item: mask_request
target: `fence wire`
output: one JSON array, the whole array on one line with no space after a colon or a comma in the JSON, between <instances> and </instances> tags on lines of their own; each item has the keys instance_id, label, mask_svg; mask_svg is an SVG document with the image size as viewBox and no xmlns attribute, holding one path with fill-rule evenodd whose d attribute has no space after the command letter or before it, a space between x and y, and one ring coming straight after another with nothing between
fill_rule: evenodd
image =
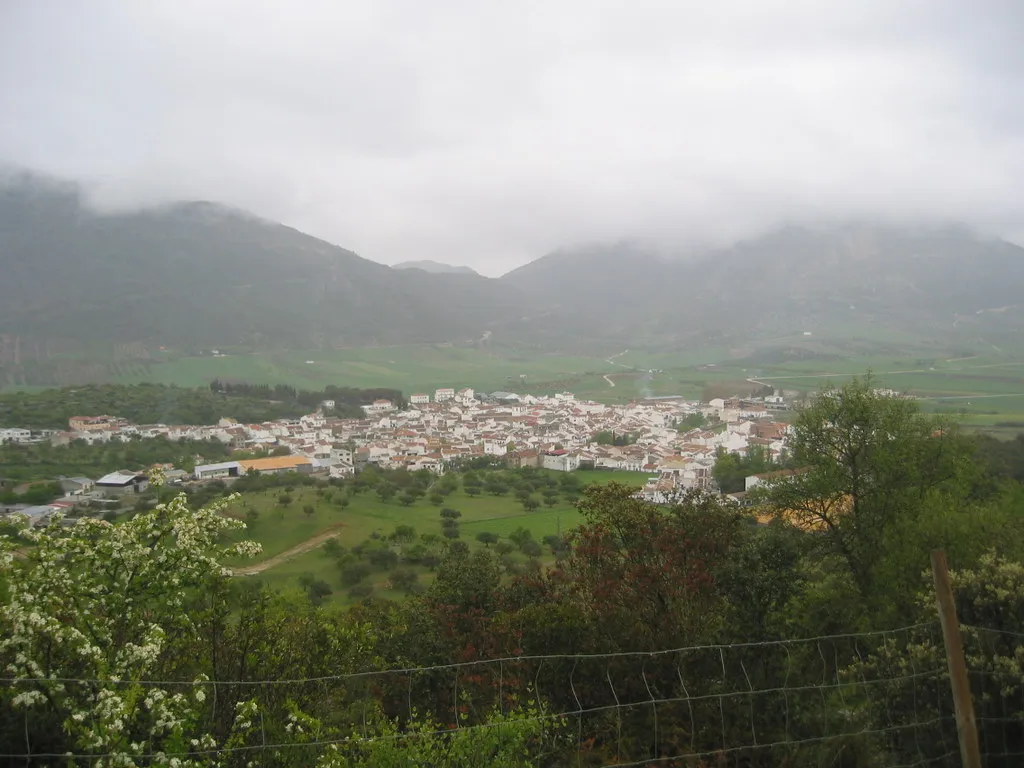
<instances>
[{"instance_id":1,"label":"fence wire","mask_svg":"<svg viewBox=\"0 0 1024 768\"><path fill-rule=\"evenodd\" d=\"M216 724L241 701L254 701L260 724L227 745L167 752L145 749L132 757L140 765L160 759L216 759L227 765L313 765L328 748L359 751L384 742L413 744L418 740L484 733L516 723L534 723L559 736L547 764L585 766L695 766L854 765L950 767L960 765L953 704L939 626L930 622L892 630L775 641L600 654L559 654L510 657L431 666L375 670L325 677L269 680L168 680L0 679L11 692L59 685L78 693L122 686L160 689L169 693L206 691L206 720ZM1024 636L1003 630L963 627L985 765L1020 765L1024 754ZM96 764L115 755L49 752L27 739L24 745L10 745L0 759L11 765ZM333 720L317 736L298 739L282 725L290 702L302 702ZM380 717L399 724L394 732L381 732ZM425 719L432 727L406 728ZM523 702L533 702L533 708L523 715Z\"/></svg>"}]
</instances>

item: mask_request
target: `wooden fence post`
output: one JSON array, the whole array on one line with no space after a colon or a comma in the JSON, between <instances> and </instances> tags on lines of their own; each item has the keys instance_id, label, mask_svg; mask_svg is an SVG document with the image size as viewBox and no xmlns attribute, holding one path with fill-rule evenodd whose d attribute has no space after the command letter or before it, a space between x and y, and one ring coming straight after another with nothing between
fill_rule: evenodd
<instances>
[{"instance_id":1,"label":"wooden fence post","mask_svg":"<svg viewBox=\"0 0 1024 768\"><path fill-rule=\"evenodd\" d=\"M962 764L963 768L978 768L982 767L975 716L961 636L948 569L946 554L942 549L931 552L932 571L937 603L951 683Z\"/></svg>"}]
</instances>

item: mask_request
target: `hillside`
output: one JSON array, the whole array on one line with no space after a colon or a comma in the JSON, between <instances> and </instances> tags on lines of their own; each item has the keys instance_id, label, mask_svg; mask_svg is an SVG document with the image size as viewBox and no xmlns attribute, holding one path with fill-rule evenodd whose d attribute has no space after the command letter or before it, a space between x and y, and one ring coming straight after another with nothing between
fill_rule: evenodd
<instances>
[{"instance_id":1,"label":"hillside","mask_svg":"<svg viewBox=\"0 0 1024 768\"><path fill-rule=\"evenodd\" d=\"M408 261L393 265L392 269L418 269L429 273L442 274L464 274L477 275L478 273L470 267L450 265L430 260L419 260L417 261Z\"/></svg>"},{"instance_id":2,"label":"hillside","mask_svg":"<svg viewBox=\"0 0 1024 768\"><path fill-rule=\"evenodd\" d=\"M75 373L52 377L60 382L103 381L102 373L81 377L82 362L117 349L120 356L148 358L161 346L185 356L220 347L234 352L429 343L469 344L484 339L504 347L603 356L627 346L655 350L765 348L810 335L869 340L883 346L900 338L937 340L945 344L983 340L994 345L1024 329L1024 311L1016 293L1024 278L1024 248L953 229L912 230L863 224L819 229L789 227L722 249L670 260L635 242L557 251L493 280L467 270L419 260L390 268L296 230L218 204L194 202L116 214L98 214L87 206L77 186L23 174L0 188L0 373L31 382L17 367L77 359Z\"/></svg>"},{"instance_id":3,"label":"hillside","mask_svg":"<svg viewBox=\"0 0 1024 768\"><path fill-rule=\"evenodd\" d=\"M474 337L510 316L515 307L515 292L481 277L467 274L429 274L419 270L395 270L362 258L352 252L286 227L220 205L198 202L114 215L98 215L85 206L78 188L23 175L0 192L0 334L50 341L140 343L192 348L240 345L255 347L281 345L308 348L398 343L458 341Z\"/></svg>"},{"instance_id":4,"label":"hillside","mask_svg":"<svg viewBox=\"0 0 1024 768\"><path fill-rule=\"evenodd\" d=\"M1004 337L1024 328L1024 308L1014 287L1024 282L1024 249L1002 241L983 239L957 229L915 230L863 225L821 229L792 227L684 260L669 261L634 245L604 246L552 254L504 275L501 281L524 291L540 291L547 306L544 321L550 326L625 344L745 344L807 333L876 338L884 343L886 335L908 334L934 339L974 338L983 333Z\"/></svg>"}]
</instances>

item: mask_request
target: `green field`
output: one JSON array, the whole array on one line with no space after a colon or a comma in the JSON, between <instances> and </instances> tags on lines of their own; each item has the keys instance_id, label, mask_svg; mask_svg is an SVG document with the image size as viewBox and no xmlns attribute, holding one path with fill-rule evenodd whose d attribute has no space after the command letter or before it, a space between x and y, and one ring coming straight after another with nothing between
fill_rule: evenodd
<instances>
[{"instance_id":1,"label":"green field","mask_svg":"<svg viewBox=\"0 0 1024 768\"><path fill-rule=\"evenodd\" d=\"M744 340L665 351L646 349L620 350L609 357L563 355L498 345L473 348L437 344L312 351L242 352L223 355L182 356L172 351L150 351L103 362L70 361L61 369L67 376L129 384L145 381L201 387L216 378L270 384L286 383L300 388L320 389L327 385L397 388L408 394L444 386L468 387L487 392L501 389L538 395L568 390L581 397L617 404L644 397L677 395L692 399L738 394L757 387L750 379L797 392L813 392L828 383L837 384L871 370L881 385L921 397L925 409L952 414L970 428L1002 433L1024 419L1024 343L1012 338L938 341L877 329L853 339L842 329L751 341Z\"/></svg>"},{"instance_id":2,"label":"green field","mask_svg":"<svg viewBox=\"0 0 1024 768\"><path fill-rule=\"evenodd\" d=\"M412 525L418 534L441 534L439 508L422 498L408 507L396 500L382 501L372 490L355 495L346 509L332 503L335 491L298 487L291 491L277 490L245 494L230 511L241 518L253 510L257 516L244 533L237 534L234 539L249 538L262 543L264 552L256 558L232 563L237 566L252 566L287 551L318 535L336 530L338 542L348 550L376 534L386 536L399 525ZM529 530L537 541L550 534L565 533L583 520L578 510L561 496L554 507L543 507L527 513L511 492L503 497L484 494L472 498L460 488L447 498L442 506L460 510L460 538L473 548L484 546L475 540L480 532L492 532L504 538L520 527ZM259 579L277 588L297 587L300 575L307 574L325 580L335 589L334 599L344 601L344 595L335 564L319 547L279 563L258 575L243 577ZM645 473L596 471L577 473L582 484L615 482L638 487L649 478ZM282 507L276 500L283 494L290 496L291 502ZM378 585L386 581L386 573L374 576ZM431 578L425 568L417 568L424 580ZM313 507L312 515L304 513L304 507Z\"/></svg>"},{"instance_id":3,"label":"green field","mask_svg":"<svg viewBox=\"0 0 1024 768\"><path fill-rule=\"evenodd\" d=\"M328 384L357 387L394 387L409 393L420 390L428 391L445 386L467 386L482 390L491 390L514 387L520 389L540 380L555 381L592 371L609 371L612 367L600 360L552 354L493 353L483 350L437 345L410 345L402 346L336 350L304 351L193 357L151 363L142 370L135 370L117 378L118 384L151 381L201 387L216 378L242 380L255 383L288 383L301 388L319 389Z\"/></svg>"}]
</instances>

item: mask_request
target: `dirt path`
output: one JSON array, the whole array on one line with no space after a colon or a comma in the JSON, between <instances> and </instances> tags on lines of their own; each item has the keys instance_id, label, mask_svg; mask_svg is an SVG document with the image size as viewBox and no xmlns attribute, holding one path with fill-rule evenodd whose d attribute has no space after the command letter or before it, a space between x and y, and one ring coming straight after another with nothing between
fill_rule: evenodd
<instances>
[{"instance_id":1,"label":"dirt path","mask_svg":"<svg viewBox=\"0 0 1024 768\"><path fill-rule=\"evenodd\" d=\"M329 540L340 534L341 525L337 525L328 530L316 535L305 541L285 551L258 563L248 566L232 569L233 575L238 576L256 575L321 546Z\"/></svg>"},{"instance_id":2,"label":"dirt path","mask_svg":"<svg viewBox=\"0 0 1024 768\"><path fill-rule=\"evenodd\" d=\"M614 388L616 385L612 379L607 375L603 375L604 380L608 383L610 387Z\"/></svg>"}]
</instances>

